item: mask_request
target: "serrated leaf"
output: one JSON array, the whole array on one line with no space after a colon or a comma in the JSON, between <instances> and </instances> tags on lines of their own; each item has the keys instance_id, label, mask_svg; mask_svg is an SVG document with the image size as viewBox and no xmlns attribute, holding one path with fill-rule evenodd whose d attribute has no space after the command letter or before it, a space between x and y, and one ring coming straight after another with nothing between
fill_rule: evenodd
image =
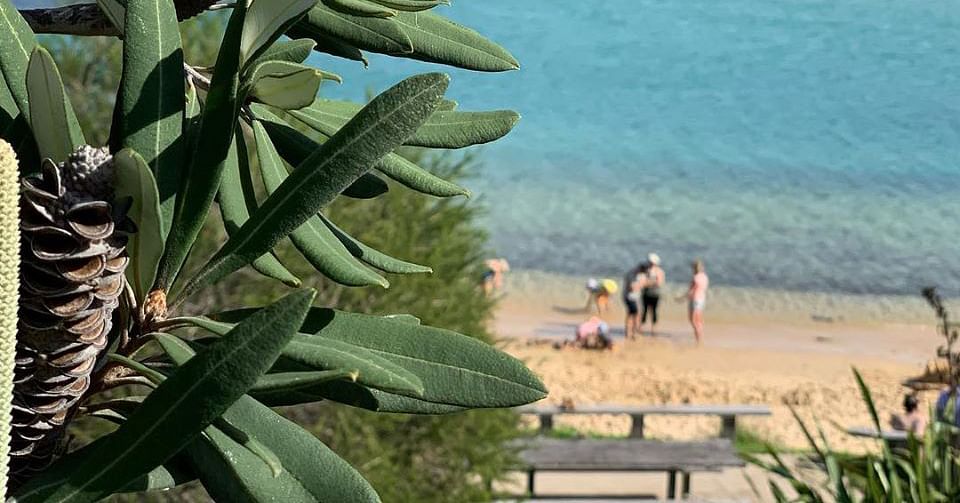
<instances>
[{"instance_id":1,"label":"serrated leaf","mask_svg":"<svg viewBox=\"0 0 960 503\"><path fill-rule=\"evenodd\" d=\"M297 21L309 9L315 4L317 0L273 0L254 2L249 7L244 23L240 40L240 60L246 62L253 60L271 44L279 38L287 28Z\"/></svg>"},{"instance_id":2,"label":"serrated leaf","mask_svg":"<svg viewBox=\"0 0 960 503\"><path fill-rule=\"evenodd\" d=\"M341 242L351 254L367 264L389 273L404 274L433 273L432 268L397 259L366 245L339 228L323 215L317 215L329 229Z\"/></svg>"},{"instance_id":3,"label":"serrated leaf","mask_svg":"<svg viewBox=\"0 0 960 503\"><path fill-rule=\"evenodd\" d=\"M364 348L377 354L417 375L424 384L424 394L415 398L439 404L473 408L484 407L509 407L536 401L546 396L546 389L537 377L518 360L480 341L446 330L400 322L379 317L314 308L308 316L301 331ZM412 396L399 391L399 395Z\"/></svg>"},{"instance_id":4,"label":"serrated leaf","mask_svg":"<svg viewBox=\"0 0 960 503\"><path fill-rule=\"evenodd\" d=\"M303 63L308 57L316 45L315 41L308 39L296 39L298 40L280 41L275 42L271 45L259 56L255 60L248 63L247 68L252 69L267 61L285 61L295 63Z\"/></svg>"},{"instance_id":5,"label":"serrated leaf","mask_svg":"<svg viewBox=\"0 0 960 503\"><path fill-rule=\"evenodd\" d=\"M380 285L384 287L389 286L386 280L363 266L353 258L349 251L323 223L315 214L299 227L290 233L290 237L296 248L313 267L332 280L350 286ZM288 175L266 132L259 121L253 121L253 128L261 174L266 192L272 195L281 185Z\"/></svg>"},{"instance_id":6,"label":"serrated leaf","mask_svg":"<svg viewBox=\"0 0 960 503\"><path fill-rule=\"evenodd\" d=\"M231 238L188 284L182 291L188 295L202 286L216 281L250 262L267 251L314 215L370 168L374 163L406 140L436 108L450 80L446 75L434 73L411 77L392 87L373 100L335 135L301 163L241 229L235 237Z\"/></svg>"},{"instance_id":7,"label":"serrated leaf","mask_svg":"<svg viewBox=\"0 0 960 503\"><path fill-rule=\"evenodd\" d=\"M495 141L509 133L516 124L520 117L516 112L505 110L474 112L441 111L437 110L405 144L433 148L456 149ZM327 135L333 134L362 107L352 102L318 99L308 107L293 114L294 116Z\"/></svg>"},{"instance_id":8,"label":"serrated leaf","mask_svg":"<svg viewBox=\"0 0 960 503\"><path fill-rule=\"evenodd\" d=\"M130 236L126 248L131 261L125 271L128 283L132 286L138 302L143 301L155 279L158 263L163 252L163 239L158 190L152 173L143 158L136 151L126 148L114 155L115 171L115 198L120 199L131 197L132 205L126 214L136 223L137 231Z\"/></svg>"},{"instance_id":9,"label":"serrated leaf","mask_svg":"<svg viewBox=\"0 0 960 503\"><path fill-rule=\"evenodd\" d=\"M385 7L376 3L368 2L364 0L320 0L321 2L335 10L348 14L365 17L374 17L387 18L397 15L396 11Z\"/></svg>"},{"instance_id":10,"label":"serrated leaf","mask_svg":"<svg viewBox=\"0 0 960 503\"><path fill-rule=\"evenodd\" d=\"M439 5L449 5L449 2L445 0L371 0L371 1L387 7L401 11L417 12L431 9Z\"/></svg>"},{"instance_id":11,"label":"serrated leaf","mask_svg":"<svg viewBox=\"0 0 960 503\"><path fill-rule=\"evenodd\" d=\"M168 460L222 414L268 370L303 319L316 293L312 290L298 290L252 315L175 372L151 393L125 423L114 432L61 459L22 488L15 497L18 502L51 501L78 503L98 500L108 495Z\"/></svg>"},{"instance_id":12,"label":"serrated leaf","mask_svg":"<svg viewBox=\"0 0 960 503\"><path fill-rule=\"evenodd\" d=\"M67 157L77 146L86 144L75 117L71 122L72 108L64 90L60 74L50 54L43 47L37 46L31 55L26 75L28 96L30 101L30 122L41 156L59 162L65 161Z\"/></svg>"},{"instance_id":13,"label":"serrated leaf","mask_svg":"<svg viewBox=\"0 0 960 503\"><path fill-rule=\"evenodd\" d=\"M519 62L505 49L471 29L458 24L438 15L428 12L400 12L397 16L390 19L399 25L411 41L414 51L401 55L403 57L479 71L492 72L515 70L519 68Z\"/></svg>"},{"instance_id":14,"label":"serrated leaf","mask_svg":"<svg viewBox=\"0 0 960 503\"><path fill-rule=\"evenodd\" d=\"M120 138L123 147L131 148L143 157L152 171L157 182L160 199L163 238L167 236L173 217L184 157L182 131L185 104L184 100L183 55L176 11L172 0L131 1L125 14L122 75L117 104L120 114Z\"/></svg>"},{"instance_id":15,"label":"serrated leaf","mask_svg":"<svg viewBox=\"0 0 960 503\"><path fill-rule=\"evenodd\" d=\"M27 89L27 71L31 55L37 45L36 39L34 34L15 6L8 0L0 0L0 33L4 33L4 43L0 44L0 68L11 94L23 116L29 120L30 116L29 101Z\"/></svg>"},{"instance_id":16,"label":"serrated leaf","mask_svg":"<svg viewBox=\"0 0 960 503\"><path fill-rule=\"evenodd\" d=\"M233 134L238 113L238 96L240 63L239 54L239 43L245 15L245 2L238 2L234 8L226 29L202 112L200 125L188 162L177 198L171 228L165 244L164 255L159 266L155 288L167 291L177 277L202 227L220 184L224 163L233 140Z\"/></svg>"},{"instance_id":17,"label":"serrated leaf","mask_svg":"<svg viewBox=\"0 0 960 503\"><path fill-rule=\"evenodd\" d=\"M320 146L320 145L288 125L262 105L252 103L251 108L255 116L264 126L282 158L289 164L294 166L298 165ZM366 173L341 193L346 196L354 198L365 199L373 198L387 192L389 188L385 181L370 173Z\"/></svg>"},{"instance_id":18,"label":"serrated leaf","mask_svg":"<svg viewBox=\"0 0 960 503\"><path fill-rule=\"evenodd\" d=\"M225 414L225 419L274 453L283 468L277 476L273 476L266 464L224 433L212 428L208 430L205 441L191 445L190 453L199 467L198 472L205 488L216 501L245 502L280 501L293 503L301 501L313 503L324 501L380 502L376 492L359 473L313 436L294 423L285 419L250 397L244 396Z\"/></svg>"},{"instance_id":19,"label":"serrated leaf","mask_svg":"<svg viewBox=\"0 0 960 503\"><path fill-rule=\"evenodd\" d=\"M315 69L298 63L292 63L284 61L267 61L257 66L253 71L250 81L250 95L259 101L286 110L292 110L302 108L310 104L315 99L325 74Z\"/></svg>"},{"instance_id":20,"label":"serrated leaf","mask_svg":"<svg viewBox=\"0 0 960 503\"><path fill-rule=\"evenodd\" d=\"M292 37L307 37L316 40L318 50L331 40L345 43L358 49L387 54L405 54L413 51L413 46L410 39L400 26L389 19L355 16L339 12L321 3L317 3L302 20L292 26L287 33Z\"/></svg>"},{"instance_id":21,"label":"serrated leaf","mask_svg":"<svg viewBox=\"0 0 960 503\"><path fill-rule=\"evenodd\" d=\"M241 171L248 172L250 168L247 156L247 148L244 142L242 134L238 131L228 154L221 180L217 198L226 233L230 236L236 233L249 218L248 205L241 181ZM260 273L292 287L297 287L301 284L300 280L287 269L272 253L268 252L252 262L251 266Z\"/></svg>"},{"instance_id":22,"label":"serrated leaf","mask_svg":"<svg viewBox=\"0 0 960 503\"><path fill-rule=\"evenodd\" d=\"M97 5L113 26L117 29L120 34L124 33L125 27L125 7L116 0L96 0Z\"/></svg>"},{"instance_id":23,"label":"serrated leaf","mask_svg":"<svg viewBox=\"0 0 960 503\"><path fill-rule=\"evenodd\" d=\"M287 344L282 353L283 358L302 365L311 370L345 370L357 373L357 382L376 388L419 396L423 391L423 387L418 378L408 371L380 356L357 346L308 334L299 334ZM222 335L232 329L234 323L219 321L201 317L176 318L177 321L199 327L212 333ZM218 313L217 318L235 319L235 313ZM246 316L251 310L240 310L241 315Z\"/></svg>"}]
</instances>

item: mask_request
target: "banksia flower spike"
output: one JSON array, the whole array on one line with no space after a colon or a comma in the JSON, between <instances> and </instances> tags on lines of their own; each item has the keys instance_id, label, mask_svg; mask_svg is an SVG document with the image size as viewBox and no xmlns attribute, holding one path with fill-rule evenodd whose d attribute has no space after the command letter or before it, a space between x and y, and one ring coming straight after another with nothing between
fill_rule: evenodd
<instances>
[{"instance_id":1,"label":"banksia flower spike","mask_svg":"<svg viewBox=\"0 0 960 503\"><path fill-rule=\"evenodd\" d=\"M21 190L21 293L14 396L11 470L14 484L48 465L62 449L65 428L90 384L91 375L108 343L113 311L118 305L125 286L124 272L128 259L124 248L130 228L129 219L113 205L113 160L107 150L81 146L58 166L48 160L41 165L41 174L23 179Z\"/></svg>"},{"instance_id":2,"label":"banksia flower spike","mask_svg":"<svg viewBox=\"0 0 960 503\"><path fill-rule=\"evenodd\" d=\"M17 314L19 279L19 244L18 177L17 160L13 150L7 142L0 140L0 461L0 496L6 499L3 493L7 485L11 430L11 411L17 326Z\"/></svg>"}]
</instances>

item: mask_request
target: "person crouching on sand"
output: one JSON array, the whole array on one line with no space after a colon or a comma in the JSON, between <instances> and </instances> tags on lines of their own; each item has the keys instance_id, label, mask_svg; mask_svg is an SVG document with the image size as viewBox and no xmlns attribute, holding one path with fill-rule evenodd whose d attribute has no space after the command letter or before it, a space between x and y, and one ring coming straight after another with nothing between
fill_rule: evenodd
<instances>
[{"instance_id":1,"label":"person crouching on sand","mask_svg":"<svg viewBox=\"0 0 960 503\"><path fill-rule=\"evenodd\" d=\"M586 289L588 293L588 298L584 310L589 313L592 307L596 308L597 314L602 314L608 310L609 304L609 299L611 294L616 292L617 288L616 282L608 279L600 280L593 278L589 278L586 284Z\"/></svg>"},{"instance_id":2,"label":"person crouching on sand","mask_svg":"<svg viewBox=\"0 0 960 503\"><path fill-rule=\"evenodd\" d=\"M690 285L685 295L681 296L678 300L686 299L688 303L688 310L689 320L693 329L698 346L702 341L704 326L703 314L705 306L707 290L709 286L709 279L705 271L704 265L701 260L697 260L692 263L693 274Z\"/></svg>"},{"instance_id":3,"label":"person crouching on sand","mask_svg":"<svg viewBox=\"0 0 960 503\"><path fill-rule=\"evenodd\" d=\"M574 339L555 344L556 348L570 347L580 349L614 349L614 345L610 333L609 325L600 318L593 315L590 319L577 326Z\"/></svg>"},{"instance_id":4,"label":"person crouching on sand","mask_svg":"<svg viewBox=\"0 0 960 503\"><path fill-rule=\"evenodd\" d=\"M912 394L905 395L903 402L904 413L900 414L893 414L890 420L890 424L893 429L897 430L910 432L919 437L923 435L927 421L925 416L919 410L917 397Z\"/></svg>"}]
</instances>

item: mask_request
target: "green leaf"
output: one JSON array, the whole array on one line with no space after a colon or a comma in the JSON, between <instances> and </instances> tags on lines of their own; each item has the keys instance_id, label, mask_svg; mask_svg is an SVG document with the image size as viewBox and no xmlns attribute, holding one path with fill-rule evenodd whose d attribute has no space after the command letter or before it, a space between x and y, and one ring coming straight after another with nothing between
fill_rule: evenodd
<instances>
[{"instance_id":1,"label":"green leaf","mask_svg":"<svg viewBox=\"0 0 960 503\"><path fill-rule=\"evenodd\" d=\"M282 372L269 374L262 376L255 386L251 388L250 392L280 392L293 391L314 386L318 384L334 380L348 379L352 381L356 380L358 376L358 370L329 370L324 371Z\"/></svg>"},{"instance_id":2,"label":"green leaf","mask_svg":"<svg viewBox=\"0 0 960 503\"><path fill-rule=\"evenodd\" d=\"M374 2L396 10L414 12L428 10L439 5L449 5L449 2L445 0L370 0Z\"/></svg>"},{"instance_id":3,"label":"green leaf","mask_svg":"<svg viewBox=\"0 0 960 503\"><path fill-rule=\"evenodd\" d=\"M519 63L508 51L474 31L433 13L425 12L402 12L390 20L398 24L409 38L413 47L413 52L401 55L403 57L479 71L495 72L519 69Z\"/></svg>"},{"instance_id":4,"label":"green leaf","mask_svg":"<svg viewBox=\"0 0 960 503\"><path fill-rule=\"evenodd\" d=\"M158 263L163 252L163 232L162 234L158 190L152 173L143 158L136 151L126 148L114 155L115 171L115 198L122 199L129 196L132 200L132 205L127 214L137 226L137 232L130 236L126 247L131 261L126 269L127 282L133 287L137 302L143 301L155 279Z\"/></svg>"},{"instance_id":5,"label":"green leaf","mask_svg":"<svg viewBox=\"0 0 960 503\"><path fill-rule=\"evenodd\" d=\"M397 259L368 246L348 234L339 228L323 215L320 213L319 217L329 229L355 257L369 265L389 273L404 274L433 273L432 268Z\"/></svg>"},{"instance_id":6,"label":"green leaf","mask_svg":"<svg viewBox=\"0 0 960 503\"><path fill-rule=\"evenodd\" d=\"M299 290L252 315L181 367L150 394L124 424L111 434L60 460L26 485L16 496L18 502L48 501L71 502L96 501L110 494L168 460L205 428L215 420L267 371L302 321L315 296L314 290Z\"/></svg>"},{"instance_id":7,"label":"green leaf","mask_svg":"<svg viewBox=\"0 0 960 503\"><path fill-rule=\"evenodd\" d=\"M379 498L374 490L357 471L314 437L297 425L285 419L250 397L244 396L223 417L250 438L269 449L279 461L282 469L275 477L268 465L229 436L214 428L208 428L204 442L194 442L190 450L204 487L216 501L247 502L280 501L293 503L327 501L378 502Z\"/></svg>"},{"instance_id":8,"label":"green leaf","mask_svg":"<svg viewBox=\"0 0 960 503\"><path fill-rule=\"evenodd\" d=\"M508 134L520 118L518 113L507 110L481 112L436 111L405 144L415 146L455 149L492 142ZM297 111L293 115L326 135L332 135L360 109L360 105L351 102L331 100L317 100L306 109Z\"/></svg>"},{"instance_id":9,"label":"green leaf","mask_svg":"<svg viewBox=\"0 0 960 503\"><path fill-rule=\"evenodd\" d=\"M390 153L381 159L374 167L396 181L416 191L440 197L449 197L459 195L469 196L469 191L453 183L442 179L427 171L401 156L394 153ZM331 128L314 118L301 113L301 111L291 111L290 113L313 129L321 135L328 136L335 133L339 128Z\"/></svg>"},{"instance_id":10,"label":"green leaf","mask_svg":"<svg viewBox=\"0 0 960 503\"><path fill-rule=\"evenodd\" d=\"M0 43L0 67L9 90L19 109L25 118L30 119L29 99L27 89L27 71L31 55L37 45L36 39L32 31L15 6L8 0L0 0L0 33L4 33L4 43Z\"/></svg>"},{"instance_id":11,"label":"green leaf","mask_svg":"<svg viewBox=\"0 0 960 503\"><path fill-rule=\"evenodd\" d=\"M148 473L134 480L119 490L118 493L129 493L151 491L160 491L170 489L197 479L189 468L183 455L178 455L163 465L156 467Z\"/></svg>"},{"instance_id":12,"label":"green leaf","mask_svg":"<svg viewBox=\"0 0 960 503\"><path fill-rule=\"evenodd\" d=\"M306 32L295 25L286 33L293 38L296 33L300 33L304 36L313 39L317 44L314 50L320 52L326 53L334 56L350 60L362 62L365 68L369 65L366 58L358 48L333 37L324 35L314 29L311 34L303 34Z\"/></svg>"},{"instance_id":13,"label":"green leaf","mask_svg":"<svg viewBox=\"0 0 960 503\"><path fill-rule=\"evenodd\" d=\"M237 2L227 26L201 116L201 123L198 131L177 198L171 227L165 246L165 252L159 267L155 288L167 291L178 275L202 227L219 187L225 161L231 144L238 113L239 61L239 41L245 15L245 2Z\"/></svg>"},{"instance_id":14,"label":"green leaf","mask_svg":"<svg viewBox=\"0 0 960 503\"><path fill-rule=\"evenodd\" d=\"M291 232L290 237L295 246L313 267L332 280L350 286L380 285L388 288L387 281L355 260L348 250L321 221L318 216L313 215L304 224ZM287 175L269 137L259 121L253 121L254 136L256 141L259 164L265 190L270 194L274 193L282 184Z\"/></svg>"},{"instance_id":15,"label":"green leaf","mask_svg":"<svg viewBox=\"0 0 960 503\"><path fill-rule=\"evenodd\" d=\"M50 54L43 47L37 46L31 55L26 77L28 93L31 105L30 110L30 122L41 156L59 162L65 161L76 146L86 144L75 117L72 117L72 108L64 90L60 74Z\"/></svg>"},{"instance_id":16,"label":"green leaf","mask_svg":"<svg viewBox=\"0 0 960 503\"><path fill-rule=\"evenodd\" d=\"M95 0L100 9L114 27L121 33L125 33L125 7L116 0Z\"/></svg>"},{"instance_id":17,"label":"green leaf","mask_svg":"<svg viewBox=\"0 0 960 503\"><path fill-rule=\"evenodd\" d=\"M303 63L308 57L316 45L315 41L308 39L296 39L298 40L280 41L274 43L270 46L259 56L255 60L248 63L247 67L252 69L267 61L283 61L295 63Z\"/></svg>"},{"instance_id":18,"label":"green leaf","mask_svg":"<svg viewBox=\"0 0 960 503\"><path fill-rule=\"evenodd\" d=\"M397 15L396 11L385 7L376 3L368 2L364 0L320 0L321 2L335 10L348 14L365 17L374 17L387 18Z\"/></svg>"},{"instance_id":19,"label":"green leaf","mask_svg":"<svg viewBox=\"0 0 960 503\"><path fill-rule=\"evenodd\" d=\"M282 351L283 358L304 366L308 369L348 371L357 373L357 382L376 388L419 396L424 390L421 381L410 372L390 361L364 348L319 336L303 334L297 334ZM234 323L222 322L200 317L176 318L177 321L199 327L212 333L222 335L232 329ZM233 319L230 313L219 313L218 317ZM245 315L250 311L243 310L239 312Z\"/></svg>"},{"instance_id":20,"label":"green leaf","mask_svg":"<svg viewBox=\"0 0 960 503\"><path fill-rule=\"evenodd\" d=\"M320 146L320 145L287 124L261 104L252 104L251 109L258 120L262 123L283 159L292 166L298 165ZM365 199L376 197L388 191L388 185L374 174L366 173L342 192L342 195L354 198Z\"/></svg>"},{"instance_id":21,"label":"green leaf","mask_svg":"<svg viewBox=\"0 0 960 503\"><path fill-rule=\"evenodd\" d=\"M411 77L392 87L373 100L335 135L301 163L241 229L236 236L230 239L190 282L182 291L188 295L206 284L216 281L245 265L272 248L275 244L309 219L370 168L374 163L406 140L432 113L447 87L449 79L446 75L434 73Z\"/></svg>"},{"instance_id":22,"label":"green leaf","mask_svg":"<svg viewBox=\"0 0 960 503\"><path fill-rule=\"evenodd\" d=\"M158 181L163 237L167 237L173 216L176 202L175 198L184 161L184 148L182 134L185 102L184 98L183 55L176 11L172 0L129 1L124 20L123 65L117 105L120 109L120 134L122 146L132 149L142 156Z\"/></svg>"},{"instance_id":23,"label":"green leaf","mask_svg":"<svg viewBox=\"0 0 960 503\"><path fill-rule=\"evenodd\" d=\"M312 310L300 331L364 348L408 370L419 377L424 384L425 393L417 398L434 403L464 407L509 407L536 401L546 396L546 390L540 380L518 360L480 341L446 330L410 324L373 316L361 315L317 308Z\"/></svg>"},{"instance_id":24,"label":"green leaf","mask_svg":"<svg viewBox=\"0 0 960 503\"><path fill-rule=\"evenodd\" d=\"M286 110L292 110L302 108L310 104L316 97L324 77L323 73L311 67L300 64L283 61L267 61L257 66L253 71L250 84L251 88L249 94L261 102Z\"/></svg>"},{"instance_id":25,"label":"green leaf","mask_svg":"<svg viewBox=\"0 0 960 503\"><path fill-rule=\"evenodd\" d=\"M387 54L404 54L412 52L414 48L410 39L397 23L392 22L397 18L386 19L355 16L342 13L319 3L308 11L307 16L291 27L287 33L292 37L308 37L317 41L319 50L332 40L360 49Z\"/></svg>"},{"instance_id":26,"label":"green leaf","mask_svg":"<svg viewBox=\"0 0 960 503\"><path fill-rule=\"evenodd\" d=\"M397 154L391 153L384 157L375 167L390 178L415 191L439 197L449 197L461 195L469 197L471 192L456 184L442 179L403 157Z\"/></svg>"},{"instance_id":27,"label":"green leaf","mask_svg":"<svg viewBox=\"0 0 960 503\"><path fill-rule=\"evenodd\" d=\"M241 172L249 173L250 168L247 156L247 150L242 133L238 131L235 135L235 140L228 153L227 159L222 176L217 198L225 230L228 236L234 235L249 218L248 205L252 203L246 200L241 178ZM268 252L252 262L251 266L260 273L295 288L300 286L301 281L288 270L272 253Z\"/></svg>"},{"instance_id":28,"label":"green leaf","mask_svg":"<svg viewBox=\"0 0 960 503\"><path fill-rule=\"evenodd\" d=\"M240 59L245 62L252 61L270 45L280 37L286 29L302 17L305 12L315 4L317 0L273 0L253 2L249 7L243 26L240 42Z\"/></svg>"}]
</instances>

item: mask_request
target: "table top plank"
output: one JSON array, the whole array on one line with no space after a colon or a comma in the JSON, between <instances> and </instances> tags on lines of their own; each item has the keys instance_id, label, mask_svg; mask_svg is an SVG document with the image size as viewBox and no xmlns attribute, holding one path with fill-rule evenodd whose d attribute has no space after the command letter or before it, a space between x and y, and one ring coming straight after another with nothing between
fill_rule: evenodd
<instances>
[{"instance_id":1,"label":"table top plank","mask_svg":"<svg viewBox=\"0 0 960 503\"><path fill-rule=\"evenodd\" d=\"M848 434L859 437L878 438L876 439L882 438L887 440L902 441L907 441L909 437L908 432L899 430L882 430L879 434L875 428L871 427L851 427L846 430Z\"/></svg>"},{"instance_id":2,"label":"table top plank","mask_svg":"<svg viewBox=\"0 0 960 503\"><path fill-rule=\"evenodd\" d=\"M537 470L572 471L667 471L671 470L686 471L715 471L728 467L742 467L745 463L736 454L729 440L720 439L694 442L669 442L635 439L566 439L534 438L522 443L521 458L525 464Z\"/></svg>"},{"instance_id":3,"label":"table top plank","mask_svg":"<svg viewBox=\"0 0 960 503\"><path fill-rule=\"evenodd\" d=\"M519 407L515 410L523 414L551 415L568 414L615 414L638 415L706 415L729 416L766 416L771 415L770 407L763 405L746 405L724 404L714 405L702 404L654 405L634 406L615 404L590 404L578 405L571 409L565 409L556 405L536 404Z\"/></svg>"}]
</instances>

